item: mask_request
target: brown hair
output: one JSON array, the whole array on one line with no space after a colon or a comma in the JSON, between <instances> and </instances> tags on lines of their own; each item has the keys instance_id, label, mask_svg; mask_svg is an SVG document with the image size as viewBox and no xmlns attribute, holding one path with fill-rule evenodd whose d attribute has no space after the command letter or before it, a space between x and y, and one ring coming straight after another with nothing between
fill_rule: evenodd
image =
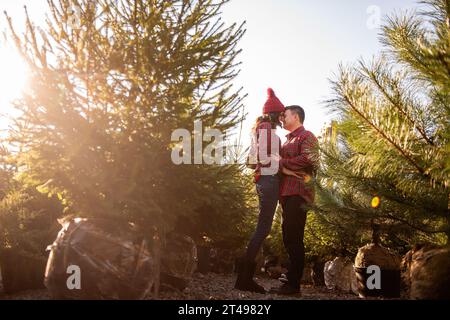
<instances>
[{"instance_id":1,"label":"brown hair","mask_svg":"<svg viewBox=\"0 0 450 320\"><path fill-rule=\"evenodd\" d=\"M270 122L272 129L275 129L279 124L280 126L279 118L280 112L273 112L271 113L262 115L262 116L257 117L257 118L254 125L253 124L252 130L256 130L260 123L265 122Z\"/></svg>"}]
</instances>

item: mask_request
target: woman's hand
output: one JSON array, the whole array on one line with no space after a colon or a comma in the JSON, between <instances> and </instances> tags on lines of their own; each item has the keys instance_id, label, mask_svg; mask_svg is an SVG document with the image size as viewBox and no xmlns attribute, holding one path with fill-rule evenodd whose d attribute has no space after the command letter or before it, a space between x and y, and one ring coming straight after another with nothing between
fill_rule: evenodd
<instances>
[{"instance_id":1,"label":"woman's hand","mask_svg":"<svg viewBox=\"0 0 450 320\"><path fill-rule=\"evenodd\" d=\"M286 175L294 176L298 178L304 178L306 175L306 173L302 171L293 171L288 169L284 167L282 167L282 173Z\"/></svg>"}]
</instances>

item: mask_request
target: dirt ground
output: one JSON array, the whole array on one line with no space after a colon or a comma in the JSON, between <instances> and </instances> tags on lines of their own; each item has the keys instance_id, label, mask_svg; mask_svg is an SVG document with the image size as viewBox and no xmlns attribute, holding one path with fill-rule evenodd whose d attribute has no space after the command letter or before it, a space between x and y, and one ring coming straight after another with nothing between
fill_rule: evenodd
<instances>
[{"instance_id":1,"label":"dirt ground","mask_svg":"<svg viewBox=\"0 0 450 320\"><path fill-rule=\"evenodd\" d=\"M162 290L158 299L163 300L293 300L297 299L310 300L356 300L360 299L356 294L340 292L333 290L329 290L325 287L315 287L308 285L302 286L302 293L301 297L280 296L273 294L260 294L240 291L233 288L235 277L233 274L227 275L211 273L205 274L195 273L190 285L184 291L170 290ZM7 295L3 294L0 287L0 300L4 299L9 300L51 300L51 295L46 289L40 290L34 290L26 291L11 295ZM257 278L257 281L268 290L272 287L279 286L280 281L268 278Z\"/></svg>"}]
</instances>

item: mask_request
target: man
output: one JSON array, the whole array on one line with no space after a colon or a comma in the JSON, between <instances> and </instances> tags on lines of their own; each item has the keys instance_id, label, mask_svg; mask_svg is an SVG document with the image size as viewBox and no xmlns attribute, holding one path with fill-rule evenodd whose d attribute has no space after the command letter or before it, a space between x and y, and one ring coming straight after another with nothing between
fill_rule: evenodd
<instances>
[{"instance_id":1,"label":"man","mask_svg":"<svg viewBox=\"0 0 450 320\"><path fill-rule=\"evenodd\" d=\"M287 106L282 119L283 127L290 132L287 136L287 140L283 145L281 149L281 155L280 168L285 168L298 173L298 176L284 175L280 187L280 196L283 212L282 216L283 220L282 224L283 240L284 245L289 257L289 263L287 277L287 281L278 288L272 289L272 293L284 294L288 295L293 294L297 295L300 294L300 282L303 272L305 256L303 238L308 206L312 204L314 200L314 188L313 181L319 162L318 139L309 131L305 130L303 123L305 119L305 111L299 106Z\"/></svg>"}]
</instances>

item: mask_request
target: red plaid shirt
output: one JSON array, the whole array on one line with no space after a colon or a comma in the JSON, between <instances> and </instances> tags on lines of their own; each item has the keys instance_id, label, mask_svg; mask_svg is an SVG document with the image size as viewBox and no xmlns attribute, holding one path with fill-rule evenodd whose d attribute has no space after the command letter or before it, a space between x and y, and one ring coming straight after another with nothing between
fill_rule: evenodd
<instances>
[{"instance_id":1,"label":"red plaid shirt","mask_svg":"<svg viewBox=\"0 0 450 320\"><path fill-rule=\"evenodd\" d=\"M303 126L302 126L287 135L287 139L281 149L281 156L280 167L284 167L293 171L302 171L306 173L306 177L300 178L292 176L283 175L280 191L280 195L282 198L286 196L299 195L303 197L307 203L313 203L315 194L314 189L314 178L319 162L319 147L317 138L309 131L305 130Z\"/></svg>"},{"instance_id":2,"label":"red plaid shirt","mask_svg":"<svg viewBox=\"0 0 450 320\"><path fill-rule=\"evenodd\" d=\"M262 121L256 129L257 131L257 140L258 162L255 171L255 182L257 182L261 175L261 168L265 167L269 167L272 165L271 161L275 160L270 157L275 155L275 156L280 154L279 150L273 150L272 149L272 139L278 139L278 149L280 145L281 147L281 142L280 138L276 134L276 129L272 129L270 122L266 121ZM268 164L263 164L259 161L261 160L259 156L261 151L263 155L267 162L270 158L270 160ZM262 148L267 150L259 150Z\"/></svg>"}]
</instances>

